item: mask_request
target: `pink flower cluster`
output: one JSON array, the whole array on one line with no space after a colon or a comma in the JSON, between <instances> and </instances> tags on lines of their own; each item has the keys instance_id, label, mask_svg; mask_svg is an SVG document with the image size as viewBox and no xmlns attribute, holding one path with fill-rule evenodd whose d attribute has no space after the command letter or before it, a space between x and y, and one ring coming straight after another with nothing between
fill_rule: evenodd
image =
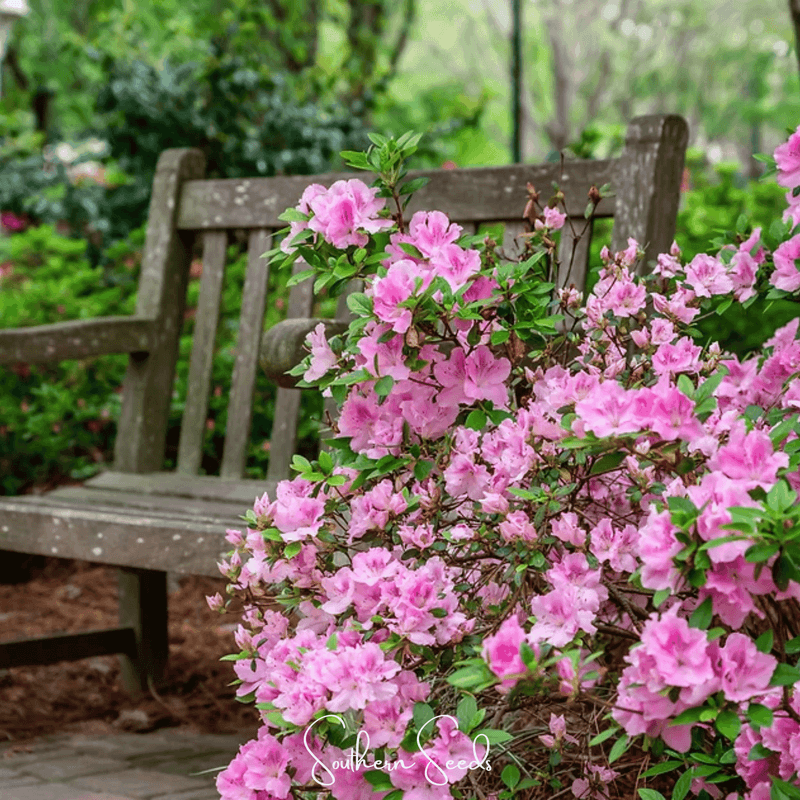
<instances>
[{"instance_id":1,"label":"pink flower cluster","mask_svg":"<svg viewBox=\"0 0 800 800\"><path fill-rule=\"evenodd\" d=\"M717 640L709 642L706 631L691 628L685 618L678 616L679 606L672 606L666 613L651 615L642 632L642 645L632 649L625 659L629 665L621 674L617 704L612 714L630 735L644 733L652 737L661 736L671 747L684 752L690 748L692 724L671 725L670 721L688 708L700 705L713 694L721 691L726 700L736 703L747 701L763 701L777 692L768 686L778 663L774 657L759 652L751 638L740 633L731 633L722 647ZM670 689L679 689L674 700Z\"/></svg>"},{"instance_id":2,"label":"pink flower cluster","mask_svg":"<svg viewBox=\"0 0 800 800\"><path fill-rule=\"evenodd\" d=\"M368 233L373 233L393 227L393 220L378 216L386 203L385 199L376 197L378 189L368 187L359 179L337 181L328 189L319 184L311 184L304 191L297 210L311 218L306 222L294 221L290 222L290 231L281 244L281 249L288 254L295 250L293 241L301 231L308 229L320 235L322 239L337 248L345 249L350 246L364 247L368 240Z\"/></svg>"}]
</instances>

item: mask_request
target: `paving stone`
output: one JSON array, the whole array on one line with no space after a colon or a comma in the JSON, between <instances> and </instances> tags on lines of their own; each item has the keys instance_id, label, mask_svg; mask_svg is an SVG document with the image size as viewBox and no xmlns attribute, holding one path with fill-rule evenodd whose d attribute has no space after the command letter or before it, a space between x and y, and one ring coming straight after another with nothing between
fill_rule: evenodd
<instances>
[{"instance_id":1,"label":"paving stone","mask_svg":"<svg viewBox=\"0 0 800 800\"><path fill-rule=\"evenodd\" d=\"M71 747L80 752L100 754L113 757L123 757L129 759L133 759L140 756L155 755L167 756L171 753L185 750L190 748L183 740L165 736L161 734L128 734L124 733L106 737L72 736L70 740Z\"/></svg>"},{"instance_id":2,"label":"paving stone","mask_svg":"<svg viewBox=\"0 0 800 800\"><path fill-rule=\"evenodd\" d=\"M201 791L183 792L175 794L163 795L159 795L151 800L220 800L220 794L215 790L210 790L206 789Z\"/></svg>"},{"instance_id":3,"label":"paving stone","mask_svg":"<svg viewBox=\"0 0 800 800\"><path fill-rule=\"evenodd\" d=\"M26 786L39 784L42 782L33 776L20 775L17 777L0 780L0 789L5 789L20 786Z\"/></svg>"},{"instance_id":4,"label":"paving stone","mask_svg":"<svg viewBox=\"0 0 800 800\"><path fill-rule=\"evenodd\" d=\"M22 770L29 764L41 763L45 761L56 760L64 758L74 757L75 753L74 749L63 747L50 747L48 748L35 748L29 751L7 751L3 754L2 765L7 768Z\"/></svg>"},{"instance_id":5,"label":"paving stone","mask_svg":"<svg viewBox=\"0 0 800 800\"><path fill-rule=\"evenodd\" d=\"M18 777L19 772L13 769L0 766L0 781L13 778Z\"/></svg>"},{"instance_id":6,"label":"paving stone","mask_svg":"<svg viewBox=\"0 0 800 800\"><path fill-rule=\"evenodd\" d=\"M98 792L116 793L137 798L149 799L161 794L208 788L206 782L195 778L158 772L151 770L127 769L121 772L82 777L74 781L74 785L86 789Z\"/></svg>"},{"instance_id":7,"label":"paving stone","mask_svg":"<svg viewBox=\"0 0 800 800\"><path fill-rule=\"evenodd\" d=\"M134 798L116 794L89 792L62 784L43 784L38 786L20 787L6 790L0 787L0 800L134 800Z\"/></svg>"},{"instance_id":8,"label":"paving stone","mask_svg":"<svg viewBox=\"0 0 800 800\"><path fill-rule=\"evenodd\" d=\"M65 780L98 773L117 772L126 769L127 765L124 761L93 756L79 755L73 753L70 757L56 760L46 760L25 766L25 772L42 779L52 781Z\"/></svg>"},{"instance_id":9,"label":"paving stone","mask_svg":"<svg viewBox=\"0 0 800 800\"><path fill-rule=\"evenodd\" d=\"M192 758L204 754L195 749L183 747L178 749L141 753L128 758L129 766L144 769L149 769L158 768L161 764L173 762L177 763L183 760Z\"/></svg>"},{"instance_id":10,"label":"paving stone","mask_svg":"<svg viewBox=\"0 0 800 800\"><path fill-rule=\"evenodd\" d=\"M172 774L190 775L211 770L220 770L228 766L236 752L199 753L190 751L178 758L161 758L144 761L137 760L131 764L138 768L162 771ZM199 777L207 778L210 774L215 777L216 773L209 772Z\"/></svg>"}]
</instances>

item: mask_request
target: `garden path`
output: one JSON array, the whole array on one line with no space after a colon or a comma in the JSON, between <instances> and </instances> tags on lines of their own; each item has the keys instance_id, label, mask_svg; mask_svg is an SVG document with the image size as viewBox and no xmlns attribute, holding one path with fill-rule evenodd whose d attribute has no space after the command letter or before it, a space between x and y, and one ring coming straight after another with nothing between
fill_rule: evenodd
<instances>
[{"instance_id":1,"label":"garden path","mask_svg":"<svg viewBox=\"0 0 800 800\"><path fill-rule=\"evenodd\" d=\"M0 747L0 800L219 800L214 784L216 772L198 773L227 765L247 736L188 733L180 729L166 729L146 734L122 733L111 735L64 734L43 737L26 743Z\"/></svg>"}]
</instances>

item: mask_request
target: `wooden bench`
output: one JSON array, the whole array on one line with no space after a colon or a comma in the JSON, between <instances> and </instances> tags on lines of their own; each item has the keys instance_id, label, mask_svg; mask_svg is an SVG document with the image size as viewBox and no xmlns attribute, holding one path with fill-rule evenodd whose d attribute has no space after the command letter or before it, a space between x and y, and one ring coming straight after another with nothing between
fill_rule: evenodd
<instances>
[{"instance_id":1,"label":"wooden bench","mask_svg":"<svg viewBox=\"0 0 800 800\"><path fill-rule=\"evenodd\" d=\"M204 162L199 150L183 149L163 152L154 181L135 316L76 321L23 329L0 330L0 363L41 362L92 357L112 353L129 353L112 469L87 481L84 486L57 489L44 495L0 498L0 545L1 549L119 566L119 628L0 644L0 667L39 664L110 654L122 655L124 684L133 692L161 679L167 660L167 573L218 575L217 562L226 549L225 528L242 528L240 516L261 494L287 475L295 443L299 390L279 388L266 480L243 480L251 424L253 393L262 340L268 269L261 255L271 247L272 232L286 227L277 217L297 200L310 181L329 184L343 175L203 180ZM506 222L506 239L522 230L521 216L529 181L546 195L557 180L570 209L582 222L589 186L610 183L617 194L600 202L597 217L614 217L612 248L622 249L630 235L643 244L649 259L668 248L673 239L687 136L686 122L678 116L637 117L629 126L624 154L617 160L573 161L557 164L429 171L430 183L417 193L411 208L442 209L470 233L483 223ZM230 231L248 231L248 259L220 476L199 475L214 348ZM203 266L189 371L189 389L182 421L176 471L164 472L165 442L192 253L196 236L202 241ZM297 330L307 330L314 302L310 281L292 288L287 315L301 322L281 324L267 339L267 371L277 375L297 357ZM585 279L588 245L584 240L576 250L571 280L580 286ZM566 231L561 251L571 253L572 243Z\"/></svg>"}]
</instances>

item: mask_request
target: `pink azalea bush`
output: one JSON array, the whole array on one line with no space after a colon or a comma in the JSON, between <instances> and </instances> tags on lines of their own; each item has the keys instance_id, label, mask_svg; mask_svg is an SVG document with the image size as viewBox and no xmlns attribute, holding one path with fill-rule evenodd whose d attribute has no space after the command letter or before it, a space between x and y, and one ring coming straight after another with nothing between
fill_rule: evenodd
<instances>
[{"instance_id":1,"label":"pink azalea bush","mask_svg":"<svg viewBox=\"0 0 800 800\"><path fill-rule=\"evenodd\" d=\"M279 256L304 257L321 285L333 290L358 277L365 287L347 300L354 316L347 335L327 340L321 327L311 333L308 359L294 371L338 401L341 410L329 446L314 463L295 457L296 477L255 501L244 531L228 531L233 552L221 568L245 606L232 659L241 700L256 703L263 729L217 778L223 800L302 798L439 800L454 797L697 798L800 798L800 514L800 401L798 319L775 332L759 352L740 359L701 339L693 323L732 304L798 290L800 240L792 216L684 263L676 245L640 278L638 242L615 254L604 248L598 282L584 300L573 286L555 291L556 257L551 232L571 222L557 207L541 208L531 186L525 253L513 261L489 238L467 235L438 211L417 212L405 221L402 159L415 149L413 138L398 141L376 138L370 157L348 153L351 163L379 173L373 189L356 180L309 188L287 218L293 227ZM800 185L800 129L775 154L780 182L792 192Z\"/></svg>"}]
</instances>

